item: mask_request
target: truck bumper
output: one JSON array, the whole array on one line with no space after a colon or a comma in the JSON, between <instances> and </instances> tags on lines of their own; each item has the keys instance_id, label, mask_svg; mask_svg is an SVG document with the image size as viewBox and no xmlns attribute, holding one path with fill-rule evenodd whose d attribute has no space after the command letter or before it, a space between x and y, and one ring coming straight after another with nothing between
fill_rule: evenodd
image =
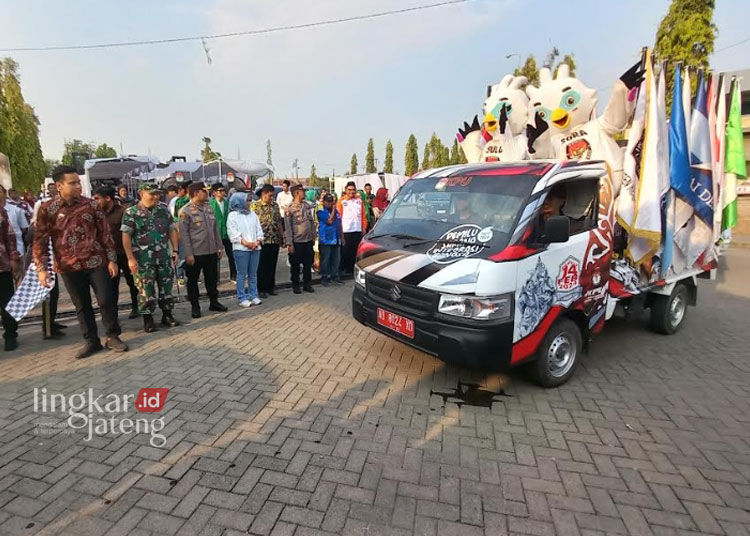
<instances>
[{"instance_id":1,"label":"truck bumper","mask_svg":"<svg viewBox=\"0 0 750 536\"><path fill-rule=\"evenodd\" d=\"M510 368L513 339L513 322L473 325L466 325L433 318L421 319L400 310L391 303L381 303L355 284L352 300L352 311L354 318L363 324L401 342L435 356L447 363L470 368L496 370L505 370ZM380 325L377 320L377 311L378 307L413 320L415 327L413 339Z\"/></svg>"}]
</instances>

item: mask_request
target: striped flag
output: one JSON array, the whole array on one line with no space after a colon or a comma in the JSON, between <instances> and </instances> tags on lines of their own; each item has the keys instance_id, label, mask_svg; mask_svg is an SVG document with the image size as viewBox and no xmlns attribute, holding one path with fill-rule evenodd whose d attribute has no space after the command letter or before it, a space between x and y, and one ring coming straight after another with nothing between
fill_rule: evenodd
<instances>
[{"instance_id":1,"label":"striped flag","mask_svg":"<svg viewBox=\"0 0 750 536\"><path fill-rule=\"evenodd\" d=\"M730 108L726 129L725 172L722 202L722 231L735 227L737 223L737 201L736 184L738 179L742 180L746 178L746 166L743 142L740 107L740 88L739 81L735 79L732 82Z\"/></svg>"}]
</instances>

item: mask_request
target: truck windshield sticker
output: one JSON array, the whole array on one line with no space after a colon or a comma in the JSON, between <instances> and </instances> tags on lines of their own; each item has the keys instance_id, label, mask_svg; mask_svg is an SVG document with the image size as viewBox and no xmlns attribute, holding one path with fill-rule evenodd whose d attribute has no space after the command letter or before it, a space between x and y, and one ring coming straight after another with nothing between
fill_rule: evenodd
<instances>
[{"instance_id":1,"label":"truck windshield sticker","mask_svg":"<svg viewBox=\"0 0 750 536\"><path fill-rule=\"evenodd\" d=\"M453 228L444 233L426 253L431 260L439 264L446 264L475 255L484 249L484 243L490 241L493 236L492 228L488 227L483 229L479 226L474 224L465 224Z\"/></svg>"},{"instance_id":2,"label":"truck windshield sticker","mask_svg":"<svg viewBox=\"0 0 750 536\"><path fill-rule=\"evenodd\" d=\"M443 190L448 187L467 187L472 181L473 177L446 177L439 180L435 185L435 190Z\"/></svg>"},{"instance_id":3,"label":"truck windshield sticker","mask_svg":"<svg viewBox=\"0 0 750 536\"><path fill-rule=\"evenodd\" d=\"M582 296L582 289L580 283L580 270L579 259L569 256L560 266L556 280L556 302L565 307L568 307Z\"/></svg>"}]
</instances>

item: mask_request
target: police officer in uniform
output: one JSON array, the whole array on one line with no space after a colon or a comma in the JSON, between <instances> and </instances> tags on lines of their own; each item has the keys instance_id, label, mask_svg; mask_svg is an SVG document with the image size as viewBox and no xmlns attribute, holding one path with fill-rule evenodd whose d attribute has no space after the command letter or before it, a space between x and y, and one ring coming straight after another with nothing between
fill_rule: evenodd
<instances>
[{"instance_id":1,"label":"police officer in uniform","mask_svg":"<svg viewBox=\"0 0 750 536\"><path fill-rule=\"evenodd\" d=\"M149 333L156 330L152 315L156 308L157 300L156 288L158 287L158 304L162 312L161 324L170 328L179 324L172 315L174 278L173 263L177 256L178 237L177 228L167 206L161 203L157 186L151 182L140 185L139 191L140 201L126 210L123 215L121 226L123 245L138 292L138 312L143 318L144 330Z\"/></svg>"},{"instance_id":2,"label":"police officer in uniform","mask_svg":"<svg viewBox=\"0 0 750 536\"><path fill-rule=\"evenodd\" d=\"M186 263L185 270L187 277L187 286L188 296L192 306L192 318L199 318L201 314L199 300L198 281L202 270L204 275L205 287L210 300L209 310L223 312L228 309L218 301L217 283L218 279L218 262L222 255L223 246L214 213L207 201L210 187L201 182L191 183L188 191L191 201L179 211L179 233Z\"/></svg>"}]
</instances>

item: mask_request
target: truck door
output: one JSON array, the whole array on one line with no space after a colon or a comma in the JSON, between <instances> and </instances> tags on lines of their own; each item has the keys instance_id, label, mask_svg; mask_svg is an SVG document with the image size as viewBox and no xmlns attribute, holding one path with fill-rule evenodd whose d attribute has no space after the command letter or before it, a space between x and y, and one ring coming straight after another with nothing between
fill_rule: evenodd
<instances>
[{"instance_id":1,"label":"truck door","mask_svg":"<svg viewBox=\"0 0 750 536\"><path fill-rule=\"evenodd\" d=\"M536 227L531 234L532 240L544 244L543 228L546 217L544 212L552 209L552 214L568 217L570 225L570 237L564 243L546 243L538 253L519 261L515 307L513 363L526 359L535 351L548 329L563 311L571 309L581 310L589 319L592 328L603 314L606 301L609 264L611 253L611 182L608 175L573 178L553 184L547 191L541 213L534 223ZM607 204L606 226L600 223L601 203Z\"/></svg>"}]
</instances>

